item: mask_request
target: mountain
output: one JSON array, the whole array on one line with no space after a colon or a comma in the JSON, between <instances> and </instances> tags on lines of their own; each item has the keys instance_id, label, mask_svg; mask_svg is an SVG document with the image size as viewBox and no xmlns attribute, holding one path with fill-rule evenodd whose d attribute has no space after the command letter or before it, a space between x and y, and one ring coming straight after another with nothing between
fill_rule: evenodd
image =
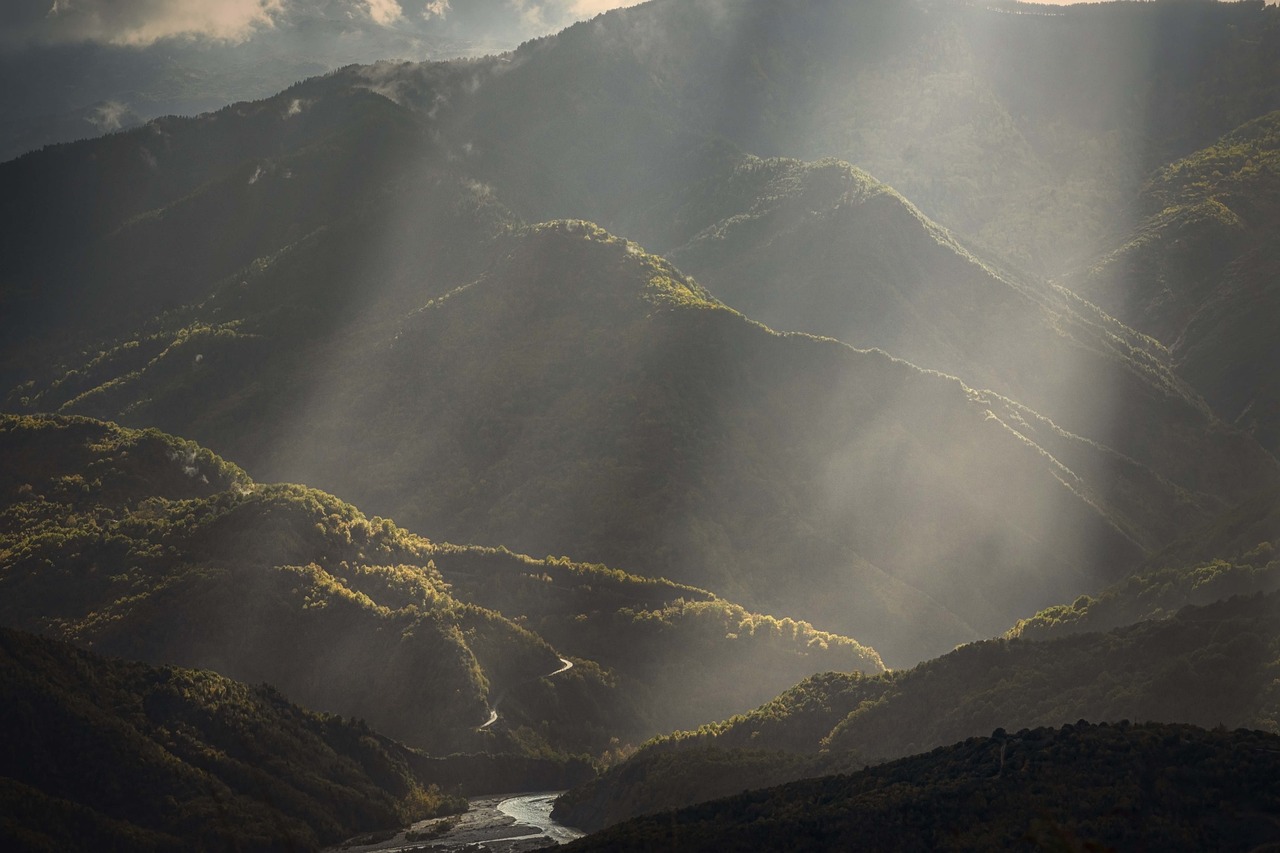
<instances>
[{"instance_id":1,"label":"mountain","mask_svg":"<svg viewBox=\"0 0 1280 853\"><path fill-rule=\"evenodd\" d=\"M761 75L736 72L777 50L778 103L812 103L799 71L832 37L857 31L857 64L935 62L898 49L944 27L943 45L972 43L978 27L1165 26L1217 33L1204 61L1236 86L1229 112L1252 113L1272 97L1266 61L1250 72L1236 63L1233 15L1271 31L1268 9L1087 10L1045 19L927 3L736 5L724 15L696 1L615 12L505 56L467 62L359 67L303 83L268 100L39 153L0 166L6 208L3 373L11 409L88 414L195 438L265 478L310 483L449 541L500 543L523 553L562 554L683 583L870 642L890 663L911 663L1117 580L1179 535L1277 482L1277 464L1250 440L1224 427L1166 366L1160 348L1068 293L972 250L895 192L838 162L757 161L707 137L714 131L762 149L786 141L790 119L735 129L692 88L665 85L723 60L733 72L725 105L755 103ZM867 351L757 327L667 262L577 219L530 227L520 220L571 207L633 226L744 302L795 275L794 302L814 305L797 323L854 315L832 331L873 337L967 384ZM1118 121L1115 103L1073 104L1046 81L1050 112L1107 108L1097 121ZM1160 60L1158 91L1186 92L1201 72L1182 78ZM698 32L715 35L701 54L680 49ZM1098 54L1112 57L1120 42L1108 36ZM1162 145L1179 147L1168 117ZM855 319L893 305L876 324Z\"/></svg>"},{"instance_id":2,"label":"mountain","mask_svg":"<svg viewBox=\"0 0 1280 853\"><path fill-rule=\"evenodd\" d=\"M1212 731L1174 725L1090 725L1083 721L1057 729L1023 729L1012 735L1003 730L849 775L801 781L631 821L570 844L565 850L818 850L1015 849L1077 849L1248 850L1273 845L1277 839L1277 768L1280 743L1274 733Z\"/></svg>"},{"instance_id":3,"label":"mountain","mask_svg":"<svg viewBox=\"0 0 1280 853\"><path fill-rule=\"evenodd\" d=\"M1280 9L1258 2L1110 3L1059 10L995 0L654 0L479 59L346 65L258 100L30 152L0 165L0 624L157 665L207 668L368 723L412 747L414 783L468 792L576 781L594 762L612 769L561 803L586 825L944 748L899 770L866 771L829 800L879 833L910 823L917 846L985 846L1037 840L1132 845L1133 808L1159 815L1152 846L1264 845L1274 803L1248 799L1224 770L1230 749L1269 751L1266 739L1122 725L959 742L997 729L1123 718L1276 729L1278 495L1273 308L1276 116L1280 114ZM21 0L0 13L0 67L22 78L0 101L63 85L49 122L127 123L166 99L209 98L373 50L459 48L472 30L515 32L586 7L576 1L302 0L210 6ZM737 813L686 835L730 844L849 843L843 818L797 829L797 810L821 817L827 781L806 783L804 808L765 793L744 807L773 817L736 835ZM45 822L69 814L95 834L165 840L19 784L7 796ZM1195 774L1117 771L1187 757L1184 745L1207 765ZM158 79L155 98L83 99L78 91L139 91Z\"/></svg>"},{"instance_id":4,"label":"mountain","mask_svg":"<svg viewBox=\"0 0 1280 853\"><path fill-rule=\"evenodd\" d=\"M1280 112L1274 112L1244 124L1211 145L1156 172L1144 186L1135 205L1145 216L1121 245L1063 283L1128 323L1162 342L1176 371L1211 404L1223 419L1251 432L1273 453L1280 451L1280 404L1272 378L1280 357L1268 320L1280 311L1280 293L1275 286L1280 263L1276 248L1280 225Z\"/></svg>"},{"instance_id":5,"label":"mountain","mask_svg":"<svg viewBox=\"0 0 1280 853\"><path fill-rule=\"evenodd\" d=\"M500 52L569 24L581 16L564 0L524 3L520 9L502 0L468 0L454 4L429 0L295 0L227 5L203 12L179 5L84 2L57 6L16 0L0 11L0 75L10 82L0 98L0 162L44 146L119 131L163 116L204 114L237 102L268 97L304 78L353 64L389 60L436 60Z\"/></svg>"},{"instance_id":6,"label":"mountain","mask_svg":"<svg viewBox=\"0 0 1280 853\"><path fill-rule=\"evenodd\" d=\"M843 3L826 0L664 0L610 13L523 46L510 57L520 73L501 76L458 108L457 145L471 142L483 176L528 221L568 217L586 218L662 252L667 248L653 238L652 198L697 178L680 167L689 149L710 136L753 154L817 160L831 156L858 166L912 199L929 217L1035 273L1059 273L1110 244L1114 230L1127 224L1126 203L1151 171L1200 148L1242 123L1280 107L1280 10L1257 3L1084 4L1066 9L1007 3L973 4L936 0Z\"/></svg>"},{"instance_id":7,"label":"mountain","mask_svg":"<svg viewBox=\"0 0 1280 853\"><path fill-rule=\"evenodd\" d=\"M242 471L188 441L77 418L1 418L0 533L0 622L69 639L103 652L158 662L210 668L250 682L266 681L318 707L362 718L412 744L440 751L597 752L677 727L694 726L752 706L800 677L827 668L882 671L877 654L845 637L745 610L702 590L561 559L535 560L500 550L428 542L321 492L298 486L254 484ZM574 655L575 667L548 680L540 677L565 668L560 654ZM494 724L477 731L494 707L500 710Z\"/></svg>"},{"instance_id":8,"label":"mountain","mask_svg":"<svg viewBox=\"0 0 1280 853\"><path fill-rule=\"evenodd\" d=\"M795 336L777 337L723 307L668 264L593 227L570 223L521 229L491 189L468 178L433 133L430 116L367 91L373 69L351 72L363 85L314 80L267 102L169 126L170 165L150 168L141 157L157 128L48 153L1 170L23 194L56 179L63 157L101 182L107 204L58 229L73 196L60 195L8 239L15 250L12 280L44 284L7 290L16 334L5 365L19 383L9 400L22 409L81 413L195 437L266 478L312 483L447 540L502 543L526 554L560 553L707 588L758 610L792 615L868 642L895 661L916 661L1116 578L1143 554L1277 477L1275 462L1213 421L1153 363L1114 342L1127 332L1108 320L1043 310L1040 291L1001 279L945 239L937 262L958 267L997 304L1033 317L1051 337L1065 323L1120 364L1109 373L1138 385L1120 398L1143 413L1127 443L1149 466L1069 432L1035 411L870 353ZM466 75L505 80L500 62L417 69L417 86L465 88ZM903 255L945 237L892 193L876 191L912 226ZM807 578L849 592L814 596L812 585L778 584L775 566L804 565ZM37 246L70 239L65 265L42 264ZM239 142L186 168L220 133ZM1012 482L1036 483L1022 500L1007 492ZM102 156L126 165L123 173L94 164ZM73 342L99 340L87 353Z\"/></svg>"},{"instance_id":9,"label":"mountain","mask_svg":"<svg viewBox=\"0 0 1280 853\"><path fill-rule=\"evenodd\" d=\"M197 437L268 477L314 483L444 539L498 542L528 554L566 551L620 568L709 588L755 609L790 614L863 639L898 660L918 659L970 637L1000 630L1022 614L1093 587L1172 534L1176 521L1203 518L1205 504L1132 462L1067 433L1022 406L884 356L802 336L778 336L724 308L666 263L589 225L568 222L498 236L489 269L479 278L395 322L365 320L335 340L318 317L300 330L285 305L297 297L297 264L316 264L338 240L310 242L252 269L244 289L231 278L226 289L152 339L125 340L46 391L69 401L61 409L122 418ZM806 583L778 584L777 566L802 567ZM1264 464L1240 475L1246 484L1270 476Z\"/></svg>"},{"instance_id":10,"label":"mountain","mask_svg":"<svg viewBox=\"0 0 1280 853\"><path fill-rule=\"evenodd\" d=\"M466 808L465 801L423 783L413 766L418 756L355 720L316 714L297 707L269 686L250 687L206 671L147 665L102 657L63 643L0 628L0 682L6 700L0 708L0 798L4 813L0 833L9 850L313 850L365 831L397 827L415 820Z\"/></svg>"},{"instance_id":11,"label":"mountain","mask_svg":"<svg viewBox=\"0 0 1280 853\"><path fill-rule=\"evenodd\" d=\"M557 808L569 823L591 828L729 793L723 782L741 762L745 773L774 774L776 782L864 763L891 760L941 747L992 730L1054 725L1073 719L1116 722L1149 720L1277 731L1280 698L1271 674L1280 652L1280 593L1231 598L1201 608L1187 607L1170 617L1100 632L1047 640L1001 639L970 644L913 668L872 677L830 673L811 678L750 713L701 730L656 739L622 765L564 796ZM703 770L717 755L721 773L712 776Z\"/></svg>"},{"instance_id":12,"label":"mountain","mask_svg":"<svg viewBox=\"0 0 1280 853\"><path fill-rule=\"evenodd\" d=\"M1160 347L1066 291L977 255L896 192L844 163L811 163L740 156L730 159L689 192L672 218L673 229L693 236L668 254L673 261L727 303L771 327L830 336L862 347L875 346L917 365L959 377L972 387L989 389L1019 401L1064 430L1115 450L1190 491L1208 490L1244 448L1206 410L1204 402L1174 375Z\"/></svg>"}]
</instances>

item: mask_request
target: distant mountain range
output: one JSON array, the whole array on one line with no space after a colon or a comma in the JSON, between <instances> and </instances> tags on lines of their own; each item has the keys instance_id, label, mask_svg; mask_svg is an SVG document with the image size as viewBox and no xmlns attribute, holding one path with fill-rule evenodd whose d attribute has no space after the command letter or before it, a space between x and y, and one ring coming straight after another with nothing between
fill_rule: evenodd
<instances>
[{"instance_id":1,"label":"distant mountain range","mask_svg":"<svg viewBox=\"0 0 1280 853\"><path fill-rule=\"evenodd\" d=\"M569 0L532 0L518 4L497 0L286 0L214 5L202 11L197 5L91 0L63 4L12 0L0 13L0 74L7 84L0 96L0 162L48 145L119 131L167 115L192 115L216 110L235 102L267 97L301 79L352 64L388 60L421 61L499 53L570 24L581 16Z\"/></svg>"}]
</instances>

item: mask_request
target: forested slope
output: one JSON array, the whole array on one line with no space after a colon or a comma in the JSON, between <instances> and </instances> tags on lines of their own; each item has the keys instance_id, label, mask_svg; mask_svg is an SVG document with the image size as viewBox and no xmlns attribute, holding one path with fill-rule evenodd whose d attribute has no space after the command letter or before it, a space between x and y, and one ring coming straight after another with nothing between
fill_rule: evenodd
<instances>
[{"instance_id":1,"label":"forested slope","mask_svg":"<svg viewBox=\"0 0 1280 853\"><path fill-rule=\"evenodd\" d=\"M0 581L3 623L66 638L111 654L209 668L252 682L267 681L316 707L361 717L415 745L443 751L592 752L746 709L804 675L827 668L882 670L874 650L796 621L757 614L698 589L565 560L533 560L503 550L432 543L312 488L256 484L235 467L189 441L78 418L0 418ZM550 681L540 677L562 668L561 654L574 656L577 666ZM476 731L500 702L499 723Z\"/></svg>"},{"instance_id":2,"label":"forested slope","mask_svg":"<svg viewBox=\"0 0 1280 853\"><path fill-rule=\"evenodd\" d=\"M0 683L5 699L0 708L0 812L0 838L12 850L313 850L367 830L394 828L415 820L466 808L465 801L424 785L412 766L417 756L358 721L306 712L268 686L251 687L208 672L108 659L63 643L0 628Z\"/></svg>"},{"instance_id":3,"label":"forested slope","mask_svg":"<svg viewBox=\"0 0 1280 853\"><path fill-rule=\"evenodd\" d=\"M725 851L774 850L908 850L1075 849L1250 850L1274 844L1278 838L1280 742L1274 733L1213 731L1174 725L1090 725L1082 721L1076 725L994 733L852 774L800 781L624 823L569 845L569 851L688 850Z\"/></svg>"}]
</instances>

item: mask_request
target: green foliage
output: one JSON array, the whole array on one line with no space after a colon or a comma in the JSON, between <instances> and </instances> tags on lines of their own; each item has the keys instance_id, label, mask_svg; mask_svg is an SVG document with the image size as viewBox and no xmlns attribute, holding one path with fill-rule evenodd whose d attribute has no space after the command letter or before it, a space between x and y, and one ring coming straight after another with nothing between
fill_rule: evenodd
<instances>
[{"instance_id":1,"label":"green foliage","mask_svg":"<svg viewBox=\"0 0 1280 853\"><path fill-rule=\"evenodd\" d=\"M1110 226L1107 212L1142 173L1251 118L1272 102L1276 13L1249 4L1080 9L1051 19L949 3L751 3L665 3L611 13L498 59L348 68L265 101L46 152L0 168L0 195L14 227L0 237L6 259L0 375L11 407L87 413L193 437L267 479L311 483L442 539L561 554L677 581L871 643L893 664L911 663L1120 577L1149 552L1276 477L1276 464L1240 436L1223 434L1166 366L1162 350L1061 289L1045 285L946 230L1027 251L1031 268L1054 268ZM710 250L703 284L583 218L669 253L698 236L753 250L744 270L866 298L815 302L822 318L852 315L873 343L984 388L1054 400L1027 408L832 342L769 334L710 297L739 278ZM855 162L909 195L919 207L842 162ZM1176 58L1156 48L1155 31L1179 46ZM1133 170L1121 152L1143 152ZM295 98L307 109L282 119Z\"/></svg>"},{"instance_id":2,"label":"green foliage","mask_svg":"<svg viewBox=\"0 0 1280 853\"><path fill-rule=\"evenodd\" d=\"M1280 541L1280 493L1267 489L1217 517L1207 525L1190 530L1149 559L1140 571L1094 595L1081 595L1069 605L1057 605L1018 622L1005 636L1039 639L1084 631L1102 631L1144 620L1169 617L1186 605L1205 605L1231 596L1274 591L1280 584L1280 565L1274 556Z\"/></svg>"}]
</instances>

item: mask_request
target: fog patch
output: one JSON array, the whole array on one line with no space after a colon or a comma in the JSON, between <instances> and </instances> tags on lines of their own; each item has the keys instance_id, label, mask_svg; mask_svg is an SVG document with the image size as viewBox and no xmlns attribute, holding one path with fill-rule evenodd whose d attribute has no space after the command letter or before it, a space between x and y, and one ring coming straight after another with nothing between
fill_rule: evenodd
<instances>
[{"instance_id":1,"label":"fog patch","mask_svg":"<svg viewBox=\"0 0 1280 853\"><path fill-rule=\"evenodd\" d=\"M119 101L111 100L98 105L85 120L94 126L100 133L109 133L119 130L123 125L123 119L129 115L129 109L127 105Z\"/></svg>"}]
</instances>

